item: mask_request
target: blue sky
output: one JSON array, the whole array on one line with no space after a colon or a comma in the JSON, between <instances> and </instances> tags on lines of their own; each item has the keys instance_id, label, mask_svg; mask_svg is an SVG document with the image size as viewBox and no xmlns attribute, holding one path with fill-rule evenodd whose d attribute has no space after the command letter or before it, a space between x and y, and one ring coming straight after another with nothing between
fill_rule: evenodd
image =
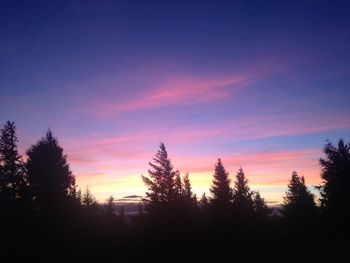
<instances>
[{"instance_id":1,"label":"blue sky","mask_svg":"<svg viewBox=\"0 0 350 263\"><path fill-rule=\"evenodd\" d=\"M318 160L322 155L321 150L327 139L336 142L340 137L349 142L350 120L349 96L350 92L350 3L346 1L74 1L2 1L0 11L0 121L14 120L18 126L21 153L41 137L50 127L65 149L79 186L84 188L88 185L97 198L102 201L110 195L142 194L145 190L139 175L146 172L160 141L165 142L175 166L184 172L189 172L197 194L208 191L216 159L220 157L232 177L241 165L253 187L261 190L265 198L272 201L280 199L293 169L303 174L310 185L320 183Z\"/></svg>"}]
</instances>

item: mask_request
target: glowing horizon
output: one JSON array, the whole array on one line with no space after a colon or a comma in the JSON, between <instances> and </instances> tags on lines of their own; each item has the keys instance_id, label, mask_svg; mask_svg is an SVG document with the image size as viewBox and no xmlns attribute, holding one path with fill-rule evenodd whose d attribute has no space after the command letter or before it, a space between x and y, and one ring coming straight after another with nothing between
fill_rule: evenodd
<instances>
[{"instance_id":1,"label":"glowing horizon","mask_svg":"<svg viewBox=\"0 0 350 263\"><path fill-rule=\"evenodd\" d=\"M168 153L173 163L175 169L179 169L182 174L189 172L193 189L198 198L205 192L207 196L211 196L209 190L217 158L221 158L226 169L229 172L232 186L235 179L235 175L239 167L242 167L248 179L252 190L259 191L268 203L281 203L289 181L292 171L296 170L301 175L305 176L307 185L312 186L319 185L321 181L318 160L322 155L322 149L309 149L286 151L247 151L243 149L241 154L228 152L217 157L211 154L197 153L198 156L187 154L175 154L167 147ZM154 150L141 152L131 150L125 151L112 151L113 145L116 149L119 142L130 146L130 142L121 136L115 139L100 142L96 140L87 145L80 144L61 143L65 150L72 170L76 177L78 186L83 192L87 186L100 202L105 202L108 197L112 195L116 198L122 198L129 195L145 195L146 189L141 179L141 174L147 174L148 162L152 160L158 148L158 143L150 147ZM88 156L101 152L108 148L108 153L100 161ZM140 137L132 136L135 141L142 142L151 136ZM205 137L218 135L214 133L207 133ZM193 137L186 132L185 137ZM177 137L175 143L181 142Z\"/></svg>"}]
</instances>

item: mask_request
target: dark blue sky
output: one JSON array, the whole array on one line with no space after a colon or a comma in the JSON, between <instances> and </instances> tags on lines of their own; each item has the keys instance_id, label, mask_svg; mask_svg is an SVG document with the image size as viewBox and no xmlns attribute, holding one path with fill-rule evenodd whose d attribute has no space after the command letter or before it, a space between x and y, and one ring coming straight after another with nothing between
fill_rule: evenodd
<instances>
[{"instance_id":1,"label":"dark blue sky","mask_svg":"<svg viewBox=\"0 0 350 263\"><path fill-rule=\"evenodd\" d=\"M350 139L350 61L350 1L0 1L0 121L15 120L19 129L22 151L40 137L49 126L66 149L80 186L90 185L93 192L101 199L113 192L142 193L144 189L139 176L147 170L147 163L152 157L160 140L166 143L177 167L192 174L195 189L199 192L207 190L216 158L221 157L232 175L242 164L253 186L266 193L270 199L279 199L292 170L296 169L306 176L310 183L317 183L319 179L318 159L325 140Z\"/></svg>"}]
</instances>

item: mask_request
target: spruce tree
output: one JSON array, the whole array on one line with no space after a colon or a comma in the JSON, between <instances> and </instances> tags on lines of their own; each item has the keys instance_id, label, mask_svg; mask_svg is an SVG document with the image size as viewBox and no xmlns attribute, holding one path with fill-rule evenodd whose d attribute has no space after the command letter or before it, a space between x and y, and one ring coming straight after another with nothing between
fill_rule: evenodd
<instances>
[{"instance_id":1,"label":"spruce tree","mask_svg":"<svg viewBox=\"0 0 350 263\"><path fill-rule=\"evenodd\" d=\"M208 198L207 198L205 193L203 193L199 201L199 207L204 210L206 210L208 208L209 204L209 202Z\"/></svg>"},{"instance_id":2,"label":"spruce tree","mask_svg":"<svg viewBox=\"0 0 350 263\"><path fill-rule=\"evenodd\" d=\"M98 212L98 204L95 198L91 192L88 186L87 186L84 193L83 192L82 201L82 205L84 210L86 214L93 215L97 214Z\"/></svg>"},{"instance_id":3,"label":"spruce tree","mask_svg":"<svg viewBox=\"0 0 350 263\"><path fill-rule=\"evenodd\" d=\"M243 171L241 167L236 175L235 186L234 184L233 195L233 206L236 210L236 211L245 216L248 216L248 214L252 214L254 210L253 205L253 201L252 197L253 193L250 189L248 184L248 180L247 180Z\"/></svg>"},{"instance_id":4,"label":"spruce tree","mask_svg":"<svg viewBox=\"0 0 350 263\"><path fill-rule=\"evenodd\" d=\"M329 142L325 145L323 151L326 157L324 159L320 159L320 163L322 170L321 176L323 180L323 184L321 187L321 201L322 207L326 214L332 218L345 222L350 220L350 198L348 189L350 184L350 143L345 144L343 140L339 140L338 145L336 146Z\"/></svg>"},{"instance_id":5,"label":"spruce tree","mask_svg":"<svg viewBox=\"0 0 350 263\"><path fill-rule=\"evenodd\" d=\"M192 208L197 206L197 199L195 194L193 194L192 189L191 183L189 178L189 174L187 173L186 173L183 179L183 198L186 204L188 204L188 206L192 207Z\"/></svg>"},{"instance_id":6,"label":"spruce tree","mask_svg":"<svg viewBox=\"0 0 350 263\"><path fill-rule=\"evenodd\" d=\"M288 189L284 198L283 213L286 219L291 222L300 222L309 221L316 216L317 208L314 199L314 195L310 192L305 184L305 180L303 176L299 176L296 171L293 171L291 178L288 185Z\"/></svg>"},{"instance_id":7,"label":"spruce tree","mask_svg":"<svg viewBox=\"0 0 350 263\"><path fill-rule=\"evenodd\" d=\"M232 197L232 193L230 187L230 179L228 178L229 174L226 171L221 161L221 159L218 159L218 161L215 166L215 171L213 177L212 185L210 189L212 196L210 200L211 204L214 206L219 207L224 209L225 207L227 208L230 204Z\"/></svg>"},{"instance_id":8,"label":"spruce tree","mask_svg":"<svg viewBox=\"0 0 350 263\"><path fill-rule=\"evenodd\" d=\"M18 139L16 135L16 127L14 122L7 121L3 128L0 130L1 134L0 139L0 169L1 167L0 176L0 194L2 198L9 201L13 201L26 198L29 198L28 193L28 186L26 181L25 172L25 167L21 157L18 152L17 147Z\"/></svg>"},{"instance_id":9,"label":"spruce tree","mask_svg":"<svg viewBox=\"0 0 350 263\"><path fill-rule=\"evenodd\" d=\"M266 220L268 217L269 212L270 214L270 210L267 205L264 199L264 198L261 197L259 192L257 191L253 193L253 203L255 215L258 220Z\"/></svg>"},{"instance_id":10,"label":"spruce tree","mask_svg":"<svg viewBox=\"0 0 350 263\"><path fill-rule=\"evenodd\" d=\"M168 206L173 203L176 199L178 190L176 186L176 180L175 180L177 173L174 169L170 159L168 158L168 154L164 144L160 142L160 148L156 155L153 159L155 163L148 163L152 167L148 171L149 176L142 176L143 181L148 189L145 200L147 204L148 209L152 209L161 206L163 207Z\"/></svg>"},{"instance_id":11,"label":"spruce tree","mask_svg":"<svg viewBox=\"0 0 350 263\"><path fill-rule=\"evenodd\" d=\"M71 206L72 206L74 210L79 210L81 208L82 200L82 196L81 189L78 189L78 185L75 184L75 179L74 177L73 182L74 180L73 185L69 190L69 198L71 201Z\"/></svg>"},{"instance_id":12,"label":"spruce tree","mask_svg":"<svg viewBox=\"0 0 350 263\"><path fill-rule=\"evenodd\" d=\"M177 170L175 173L175 190L176 194L175 197L179 202L182 198L183 194L183 185L180 172Z\"/></svg>"},{"instance_id":13,"label":"spruce tree","mask_svg":"<svg viewBox=\"0 0 350 263\"><path fill-rule=\"evenodd\" d=\"M33 145L27 150L27 154L28 158L26 163L28 179L37 205L43 210L48 211L58 211L60 209L65 208L70 200L70 193L75 186L75 180L67 162L67 156L63 153L63 149L59 144L57 139L53 135L50 129L43 138Z\"/></svg>"}]
</instances>

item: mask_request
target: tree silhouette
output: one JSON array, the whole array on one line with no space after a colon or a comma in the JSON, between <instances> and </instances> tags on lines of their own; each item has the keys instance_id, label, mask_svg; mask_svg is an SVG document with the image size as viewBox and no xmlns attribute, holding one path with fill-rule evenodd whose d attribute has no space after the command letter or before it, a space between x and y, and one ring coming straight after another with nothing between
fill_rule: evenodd
<instances>
[{"instance_id":1,"label":"tree silhouette","mask_svg":"<svg viewBox=\"0 0 350 263\"><path fill-rule=\"evenodd\" d=\"M187 173L186 173L183 179L183 192L182 194L184 199L186 203L193 207L193 206L197 206L197 198L195 194L193 194L192 189L191 183L189 178L189 174Z\"/></svg>"},{"instance_id":2,"label":"tree silhouette","mask_svg":"<svg viewBox=\"0 0 350 263\"><path fill-rule=\"evenodd\" d=\"M82 194L80 188L78 191L78 187L75 183L75 178L73 178L74 182L73 181L73 186L69 189L69 193L68 193L70 201L71 199L71 204L74 210L78 209L78 211L81 207L82 201Z\"/></svg>"},{"instance_id":3,"label":"tree silhouette","mask_svg":"<svg viewBox=\"0 0 350 263\"><path fill-rule=\"evenodd\" d=\"M59 144L56 138L52 134L52 133L49 129L45 136L34 145L31 146L27 151L28 158L26 164L28 177L33 193L36 202L42 210L51 211L56 211L65 207L70 200L69 195L70 191L74 188L75 180L69 168L69 164L67 162L67 156L63 153L63 149Z\"/></svg>"},{"instance_id":4,"label":"tree silhouette","mask_svg":"<svg viewBox=\"0 0 350 263\"><path fill-rule=\"evenodd\" d=\"M98 204L95 198L91 192L88 186L87 186L83 194L82 199L82 205L85 212L86 213L90 215L94 215L98 213Z\"/></svg>"},{"instance_id":5,"label":"tree silhouette","mask_svg":"<svg viewBox=\"0 0 350 263\"><path fill-rule=\"evenodd\" d=\"M177 195L177 191L175 178L177 174L177 172L173 170L173 166L169 158L164 144L160 142L160 147L154 159L155 164L150 162L151 169L148 170L149 177L141 175L143 180L148 189L146 193L147 198L145 200L147 204L148 209L156 208L160 205L162 206L166 206L172 203L175 199Z\"/></svg>"},{"instance_id":6,"label":"tree silhouette","mask_svg":"<svg viewBox=\"0 0 350 263\"><path fill-rule=\"evenodd\" d=\"M257 190L253 195L253 201L254 211L257 219L260 220L266 220L270 211L264 199L264 198L261 197L259 192Z\"/></svg>"},{"instance_id":7,"label":"tree silhouette","mask_svg":"<svg viewBox=\"0 0 350 263\"><path fill-rule=\"evenodd\" d=\"M179 200L181 200L183 195L183 184L181 179L181 175L179 171L177 170L175 173L175 191L176 193L175 198Z\"/></svg>"},{"instance_id":8,"label":"tree silhouette","mask_svg":"<svg viewBox=\"0 0 350 263\"><path fill-rule=\"evenodd\" d=\"M199 201L199 207L204 210L206 210L209 206L209 202L208 198L207 198L205 193L203 193Z\"/></svg>"},{"instance_id":9,"label":"tree silhouette","mask_svg":"<svg viewBox=\"0 0 350 263\"><path fill-rule=\"evenodd\" d=\"M348 222L350 218L350 198L348 189L350 184L350 144L345 144L343 140L339 140L338 145L336 146L329 142L324 146L323 151L326 155L326 159L320 159L320 164L322 168L321 176L323 180L323 184L321 188L321 203L327 215L330 216L339 221Z\"/></svg>"},{"instance_id":10,"label":"tree silhouette","mask_svg":"<svg viewBox=\"0 0 350 263\"><path fill-rule=\"evenodd\" d=\"M285 215L286 219L292 222L296 222L300 223L314 219L315 215L316 215L317 209L314 199L314 195L309 191L305 184L305 180L303 176L299 176L296 171L293 171L291 178L288 185L288 189L284 198L283 211L284 216Z\"/></svg>"},{"instance_id":11,"label":"tree silhouette","mask_svg":"<svg viewBox=\"0 0 350 263\"><path fill-rule=\"evenodd\" d=\"M7 121L3 128L0 130L1 134L0 139L0 165L1 169L0 174L0 189L1 197L6 199L9 201L14 201L19 199L28 198L28 188L25 176L25 167L21 157L18 152L17 147L18 139L16 135L16 127L14 122Z\"/></svg>"},{"instance_id":12,"label":"tree silhouette","mask_svg":"<svg viewBox=\"0 0 350 263\"><path fill-rule=\"evenodd\" d=\"M230 204L232 197L232 193L230 187L230 180L228 177L229 174L226 171L221 161L221 159L218 159L218 161L215 166L215 171L213 177L212 185L210 189L211 195L212 193L212 197L210 200L211 204L214 206L222 208L226 207L227 208Z\"/></svg>"},{"instance_id":13,"label":"tree silhouette","mask_svg":"<svg viewBox=\"0 0 350 263\"><path fill-rule=\"evenodd\" d=\"M252 197L253 193L250 189L248 184L248 180L247 180L243 171L241 167L236 175L235 186L234 184L233 195L233 206L236 211L240 213L240 215L245 216L252 215L252 214L254 210L253 204L254 205Z\"/></svg>"}]
</instances>

